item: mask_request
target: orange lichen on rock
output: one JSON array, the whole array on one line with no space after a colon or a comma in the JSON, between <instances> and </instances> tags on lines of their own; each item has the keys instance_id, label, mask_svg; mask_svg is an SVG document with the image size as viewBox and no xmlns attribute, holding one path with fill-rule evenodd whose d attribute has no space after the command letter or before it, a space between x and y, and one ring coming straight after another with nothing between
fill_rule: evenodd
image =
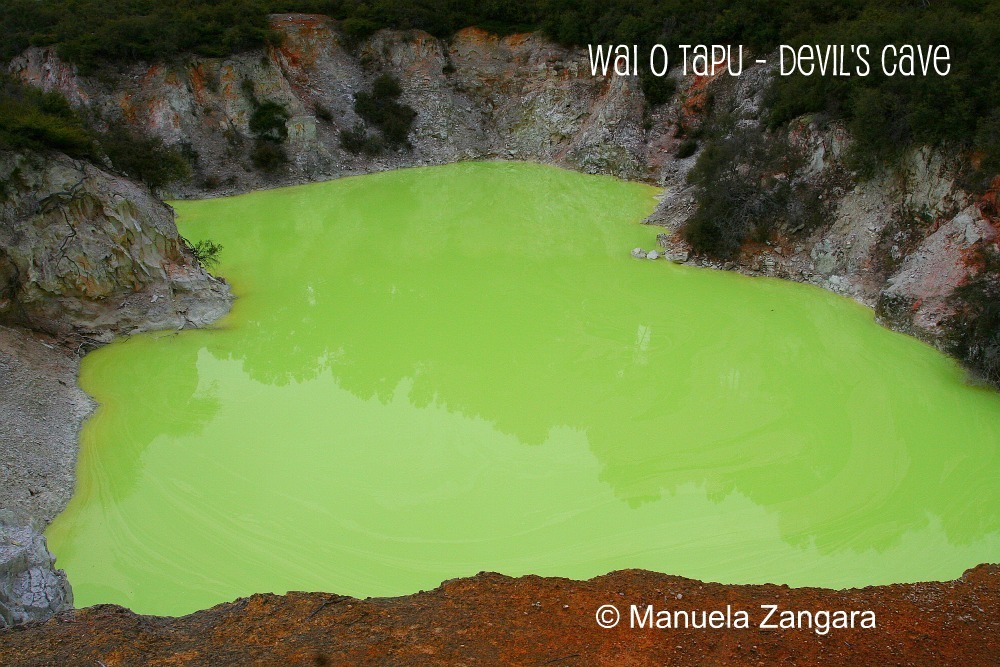
<instances>
[{"instance_id":1,"label":"orange lichen on rock","mask_svg":"<svg viewBox=\"0 0 1000 667\"><path fill-rule=\"evenodd\" d=\"M993 178L988 189L979 198L977 202L977 207L984 218L995 228L1000 232L1000 175Z\"/></svg>"},{"instance_id":2,"label":"orange lichen on rock","mask_svg":"<svg viewBox=\"0 0 1000 667\"><path fill-rule=\"evenodd\" d=\"M285 63L295 68L309 68L314 66L319 56L319 44L334 39L329 17L315 14L282 14L272 16L270 20L270 28L281 33L285 39L277 49Z\"/></svg>"},{"instance_id":3,"label":"orange lichen on rock","mask_svg":"<svg viewBox=\"0 0 1000 667\"><path fill-rule=\"evenodd\" d=\"M724 62L721 66L717 67L714 74L706 76L698 75L693 76L689 85L684 92L681 113L685 122L697 119L708 109L708 89L711 83L720 77L727 71L728 63Z\"/></svg>"},{"instance_id":4,"label":"orange lichen on rock","mask_svg":"<svg viewBox=\"0 0 1000 667\"><path fill-rule=\"evenodd\" d=\"M118 106L122 111L124 119L126 122L131 124L136 122L138 117L138 110L132 99L132 95L129 93L123 93L118 100Z\"/></svg>"}]
</instances>

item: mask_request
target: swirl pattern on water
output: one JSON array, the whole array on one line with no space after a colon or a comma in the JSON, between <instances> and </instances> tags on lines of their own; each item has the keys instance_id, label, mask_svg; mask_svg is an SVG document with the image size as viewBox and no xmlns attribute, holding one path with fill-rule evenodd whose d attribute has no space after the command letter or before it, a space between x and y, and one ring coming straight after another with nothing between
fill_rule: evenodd
<instances>
[{"instance_id":1,"label":"swirl pattern on water","mask_svg":"<svg viewBox=\"0 0 1000 667\"><path fill-rule=\"evenodd\" d=\"M656 230L637 224L655 204L653 188L528 164L466 163L386 173L217 200L177 203L183 234L223 243L221 268L239 296L231 315L213 330L135 336L87 356L80 382L102 405L83 433L78 488L69 508L49 529L50 543L74 586L79 605L113 601L146 613L179 614L257 591L322 590L359 596L405 594L481 570L587 577L618 568L639 567L716 581L841 586L956 577L965 567L1000 556L1000 396L964 385L957 365L922 343L879 328L866 308L811 287L631 259L632 246L654 247Z\"/></svg>"}]
</instances>

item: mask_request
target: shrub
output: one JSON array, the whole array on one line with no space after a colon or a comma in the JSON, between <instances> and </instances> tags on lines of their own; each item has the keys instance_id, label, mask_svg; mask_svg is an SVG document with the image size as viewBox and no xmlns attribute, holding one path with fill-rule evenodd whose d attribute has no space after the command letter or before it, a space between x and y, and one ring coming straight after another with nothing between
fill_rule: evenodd
<instances>
[{"instance_id":1,"label":"shrub","mask_svg":"<svg viewBox=\"0 0 1000 667\"><path fill-rule=\"evenodd\" d=\"M643 71L640 76L640 84L646 100L649 105L656 106L669 102L675 94L677 86L676 81L672 78L654 76L651 73Z\"/></svg>"},{"instance_id":2,"label":"shrub","mask_svg":"<svg viewBox=\"0 0 1000 667\"><path fill-rule=\"evenodd\" d=\"M384 144L379 136L367 132L363 125L359 123L349 130L342 130L340 133L340 146L352 154L364 154L370 156L378 155L384 148Z\"/></svg>"},{"instance_id":3,"label":"shrub","mask_svg":"<svg viewBox=\"0 0 1000 667\"><path fill-rule=\"evenodd\" d=\"M184 239L190 249L198 262L207 268L217 266L219 262L219 255L223 249L222 245L208 239L200 240L193 244Z\"/></svg>"},{"instance_id":4,"label":"shrub","mask_svg":"<svg viewBox=\"0 0 1000 667\"><path fill-rule=\"evenodd\" d=\"M262 138L256 139L250 155L253 165L260 170L273 173L279 170L287 164L288 158L284 148L282 145L274 141Z\"/></svg>"},{"instance_id":5,"label":"shrub","mask_svg":"<svg viewBox=\"0 0 1000 667\"><path fill-rule=\"evenodd\" d=\"M1000 251L993 247L986 246L979 248L974 259L978 270L966 282L955 289L949 300L956 313L945 322L946 339L953 354L963 360L966 365L992 384L1000 386Z\"/></svg>"},{"instance_id":6,"label":"shrub","mask_svg":"<svg viewBox=\"0 0 1000 667\"><path fill-rule=\"evenodd\" d=\"M0 73L0 147L15 149L23 148L41 150L49 148L63 151L74 157L95 157L96 151L95 138L77 113L59 93L44 93L35 88L25 85L10 75Z\"/></svg>"},{"instance_id":7,"label":"shrub","mask_svg":"<svg viewBox=\"0 0 1000 667\"><path fill-rule=\"evenodd\" d=\"M107 131L99 135L100 146L116 170L132 178L140 180L153 188L161 187L170 183L188 178L191 172L188 160L184 156L181 150L166 146L162 140L156 137L147 137L134 132L121 125L114 125Z\"/></svg>"},{"instance_id":8,"label":"shrub","mask_svg":"<svg viewBox=\"0 0 1000 667\"><path fill-rule=\"evenodd\" d=\"M360 92L356 95L354 109L359 116L380 131L383 139L382 145L391 149L411 148L408 138L412 124L417 115L415 110L398 102L402 89L398 81L390 75L384 73L374 81L372 92ZM357 146L360 138L355 127L353 136L347 137L348 145ZM374 148L374 144L369 141L366 145L370 148ZM342 144L350 151L344 143L344 136L342 133Z\"/></svg>"},{"instance_id":9,"label":"shrub","mask_svg":"<svg viewBox=\"0 0 1000 667\"><path fill-rule=\"evenodd\" d=\"M698 143L696 139L692 137L688 137L681 142L677 149L675 156L679 159L683 159L692 156L697 151Z\"/></svg>"},{"instance_id":10,"label":"shrub","mask_svg":"<svg viewBox=\"0 0 1000 667\"><path fill-rule=\"evenodd\" d=\"M277 142L285 141L288 135L287 122L291 115L285 106L270 100L258 102L253 98L254 106L248 125L250 130L256 138Z\"/></svg>"},{"instance_id":11,"label":"shrub","mask_svg":"<svg viewBox=\"0 0 1000 667\"><path fill-rule=\"evenodd\" d=\"M709 140L687 179L694 185L698 209L680 232L695 251L721 258L734 257L747 239L763 241L779 231L793 235L811 229L823 220L826 211L817 186L794 181L795 172L802 163L802 157L782 137L769 135L751 127L731 131L721 139Z\"/></svg>"}]
</instances>

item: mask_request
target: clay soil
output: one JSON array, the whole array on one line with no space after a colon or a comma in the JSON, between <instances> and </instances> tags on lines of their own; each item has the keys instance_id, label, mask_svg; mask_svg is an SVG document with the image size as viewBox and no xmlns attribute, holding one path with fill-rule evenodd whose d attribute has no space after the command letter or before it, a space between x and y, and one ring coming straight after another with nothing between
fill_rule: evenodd
<instances>
[{"instance_id":1,"label":"clay soil","mask_svg":"<svg viewBox=\"0 0 1000 667\"><path fill-rule=\"evenodd\" d=\"M1000 565L979 565L955 581L897 585L838 591L828 589L719 585L638 570L616 572L584 582L531 576L512 578L490 573L446 582L434 590L403 597L360 600L320 592L253 596L179 618L140 616L118 606L104 605L64 613L46 623L0 633L0 664L5 665L376 665L536 665L540 666L663 665L1000 665ZM626 610L633 604L661 609L746 610L752 622L748 629L630 629ZM760 629L763 603L796 610L874 610L877 628L832 629L825 636L807 628L778 630ZM594 612L604 604L614 604L626 614L615 629L600 629Z\"/></svg>"}]
</instances>

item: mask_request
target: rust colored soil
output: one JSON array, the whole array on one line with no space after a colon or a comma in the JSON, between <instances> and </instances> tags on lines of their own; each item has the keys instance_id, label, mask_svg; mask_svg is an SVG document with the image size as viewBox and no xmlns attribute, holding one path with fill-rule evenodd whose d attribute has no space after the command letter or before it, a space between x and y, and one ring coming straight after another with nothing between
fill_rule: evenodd
<instances>
[{"instance_id":1,"label":"rust colored soil","mask_svg":"<svg viewBox=\"0 0 1000 667\"><path fill-rule=\"evenodd\" d=\"M63 614L46 623L0 633L0 665L405 665L741 665L804 664L847 665L1000 665L1000 564L971 568L960 580L843 590L712 584L638 570L616 572L584 582L529 576L516 579L494 574L450 581L434 590L405 597L361 600L320 593L254 596L180 618L139 616L117 606L104 605ZM633 604L658 610L746 610L751 621L749 629L630 629L627 609ZM777 630L759 629L765 603L792 610L873 610L876 616L876 629L831 629L824 636L809 628ZM602 630L594 620L597 608L612 603L624 612L620 626Z\"/></svg>"}]
</instances>

